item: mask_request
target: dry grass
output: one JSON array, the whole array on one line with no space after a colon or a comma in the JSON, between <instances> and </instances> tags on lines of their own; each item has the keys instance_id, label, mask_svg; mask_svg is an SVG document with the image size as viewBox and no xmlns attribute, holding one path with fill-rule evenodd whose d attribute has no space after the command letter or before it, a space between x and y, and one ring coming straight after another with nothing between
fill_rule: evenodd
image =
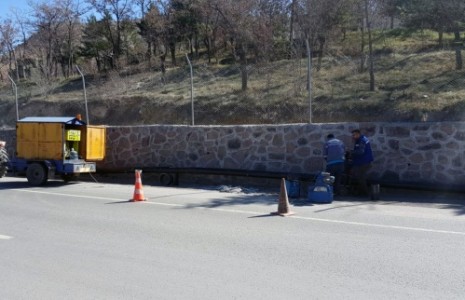
<instances>
[{"instance_id":1,"label":"dry grass","mask_svg":"<svg viewBox=\"0 0 465 300\"><path fill-rule=\"evenodd\" d=\"M317 59L313 59L313 105L315 120L320 122L329 121L424 120L441 120L451 116L460 120L465 110L465 71L455 71L455 55L452 50L436 49L437 35L428 31L417 33L392 31L375 33L375 51L379 52L375 59L376 92L368 91L369 81L368 72L359 72L361 58L358 54L359 35L349 34L345 41L340 41L337 47L331 47L328 54L322 61L321 70L316 70ZM249 70L249 89L242 93L239 68L235 65L209 65L200 61L194 68L194 95L198 124L279 123L304 122L308 121L308 94L306 88L306 59L279 60L268 64L252 64ZM88 99L96 109L95 117L103 123L114 124L159 123L190 124L190 81L188 67L180 66L168 70L163 78L161 72L141 72L126 76L114 71L107 74L88 78ZM83 96L80 78L74 78L49 84L37 82L20 82L19 87L20 102L25 106L41 103L40 109L30 109L47 114L47 102L57 103L69 110L82 107ZM14 97L6 84L0 91L0 107L10 112ZM75 106L65 106L63 102L77 102ZM450 42L452 36L445 36L446 44Z\"/></svg>"}]
</instances>

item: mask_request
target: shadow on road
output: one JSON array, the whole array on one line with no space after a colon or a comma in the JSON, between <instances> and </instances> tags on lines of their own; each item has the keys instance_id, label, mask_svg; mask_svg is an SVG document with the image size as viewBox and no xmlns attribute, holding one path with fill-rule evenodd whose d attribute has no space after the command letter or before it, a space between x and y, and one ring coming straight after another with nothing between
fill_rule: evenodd
<instances>
[{"instance_id":1,"label":"shadow on road","mask_svg":"<svg viewBox=\"0 0 465 300\"><path fill-rule=\"evenodd\" d=\"M28 182L23 180L20 178L18 178L18 181L9 181L5 182L0 179L0 190L19 189L29 189L33 188L40 189L48 189L66 186L67 185L71 185L79 183L77 182L69 182L65 183L64 181L56 180L52 180L48 181L45 185L39 186L31 186Z\"/></svg>"},{"instance_id":2,"label":"shadow on road","mask_svg":"<svg viewBox=\"0 0 465 300\"><path fill-rule=\"evenodd\" d=\"M331 210L343 209L350 207L365 207L369 205L371 209L376 209L376 206L383 205L399 205L423 207L433 207L439 209L451 209L456 216L465 215L465 195L460 193L433 192L429 191L411 190L389 189L383 189L379 200L371 200L367 197L353 196L339 196L330 204L321 204L311 203L306 197L294 198L290 198L289 201L292 206L300 207L321 206L320 210L314 210L315 214ZM232 194L228 197L210 200L201 204L197 203L188 204L183 208L187 209L200 207L209 208L225 207L229 206L259 204L270 206L278 204L278 196L279 190L274 193L268 193L261 196L244 194L238 195ZM269 215L264 215L256 217L266 217Z\"/></svg>"},{"instance_id":3,"label":"shadow on road","mask_svg":"<svg viewBox=\"0 0 465 300\"><path fill-rule=\"evenodd\" d=\"M270 213L268 214L266 214L254 216L247 217L250 218L259 218L274 217L279 216L281 215Z\"/></svg>"},{"instance_id":4,"label":"shadow on road","mask_svg":"<svg viewBox=\"0 0 465 300\"><path fill-rule=\"evenodd\" d=\"M273 205L277 204L277 198L269 195L257 195L243 194L239 195L235 194L226 194L226 192L224 197L216 199L211 199L207 202L201 203L192 203L184 205L184 209L201 208L215 208L227 206L246 205L258 204L265 205Z\"/></svg>"},{"instance_id":5,"label":"shadow on road","mask_svg":"<svg viewBox=\"0 0 465 300\"><path fill-rule=\"evenodd\" d=\"M135 201L127 200L123 200L125 201L121 201L109 202L105 203L106 205L109 204L123 204L132 203Z\"/></svg>"}]
</instances>

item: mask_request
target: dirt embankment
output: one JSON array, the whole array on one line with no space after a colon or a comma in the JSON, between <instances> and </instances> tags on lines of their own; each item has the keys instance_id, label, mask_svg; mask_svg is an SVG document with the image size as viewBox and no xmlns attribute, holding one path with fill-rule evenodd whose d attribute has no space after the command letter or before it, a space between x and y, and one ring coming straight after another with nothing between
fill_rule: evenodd
<instances>
[{"instance_id":1,"label":"dirt embankment","mask_svg":"<svg viewBox=\"0 0 465 300\"><path fill-rule=\"evenodd\" d=\"M190 103L179 105L160 103L151 99L139 97L132 98L92 101L88 102L89 122L93 124L118 125L174 124L190 125L192 119ZM196 125L222 125L245 124L307 123L309 118L308 107L285 103L275 106L273 110L256 107L252 104L238 107L232 104L226 104L219 107L211 107L200 103L195 106L195 112L194 116ZM338 111L313 113L313 122L317 123L332 122L368 121L422 121L422 115L413 111L402 115L394 111L372 112L368 114L363 110L356 112ZM74 116L79 113L86 121L85 110L85 104L81 101L31 101L19 105L19 114L20 118L31 116ZM0 103L0 109L3 113L0 117L0 128L15 127L16 111L15 104L9 103ZM439 114L435 116L428 115L429 120L433 117L440 122L443 118ZM449 120L452 114L448 114Z\"/></svg>"}]
</instances>

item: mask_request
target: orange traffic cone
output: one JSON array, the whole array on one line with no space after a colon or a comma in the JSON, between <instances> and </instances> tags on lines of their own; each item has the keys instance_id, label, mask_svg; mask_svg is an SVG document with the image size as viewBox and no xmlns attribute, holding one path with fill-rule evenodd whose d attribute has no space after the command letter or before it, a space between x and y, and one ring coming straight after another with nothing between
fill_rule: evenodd
<instances>
[{"instance_id":1,"label":"orange traffic cone","mask_svg":"<svg viewBox=\"0 0 465 300\"><path fill-rule=\"evenodd\" d=\"M139 201L145 201L146 199L144 196L143 190L142 187L142 183L141 176L142 170L135 170L135 187L133 196L132 202Z\"/></svg>"},{"instance_id":2,"label":"orange traffic cone","mask_svg":"<svg viewBox=\"0 0 465 300\"><path fill-rule=\"evenodd\" d=\"M275 215L286 216L292 215L295 213L291 211L290 211L288 198L286 186L284 177L281 181L281 186L279 198L278 207L278 211L271 214Z\"/></svg>"}]
</instances>

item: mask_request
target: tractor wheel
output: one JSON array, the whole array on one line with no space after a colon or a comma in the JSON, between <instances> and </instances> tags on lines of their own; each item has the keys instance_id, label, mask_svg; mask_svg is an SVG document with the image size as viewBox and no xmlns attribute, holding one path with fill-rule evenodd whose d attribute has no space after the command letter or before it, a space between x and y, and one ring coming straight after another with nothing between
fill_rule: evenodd
<instances>
[{"instance_id":1,"label":"tractor wheel","mask_svg":"<svg viewBox=\"0 0 465 300\"><path fill-rule=\"evenodd\" d=\"M0 150L0 178L4 177L6 175L8 168L8 160L9 162L7 151L6 153L6 149L2 148Z\"/></svg>"},{"instance_id":2,"label":"tractor wheel","mask_svg":"<svg viewBox=\"0 0 465 300\"><path fill-rule=\"evenodd\" d=\"M29 183L30 184L34 186L38 186L43 185L47 182L48 178L46 169L42 164L38 163L31 163L28 167L27 169L26 176Z\"/></svg>"}]
</instances>

